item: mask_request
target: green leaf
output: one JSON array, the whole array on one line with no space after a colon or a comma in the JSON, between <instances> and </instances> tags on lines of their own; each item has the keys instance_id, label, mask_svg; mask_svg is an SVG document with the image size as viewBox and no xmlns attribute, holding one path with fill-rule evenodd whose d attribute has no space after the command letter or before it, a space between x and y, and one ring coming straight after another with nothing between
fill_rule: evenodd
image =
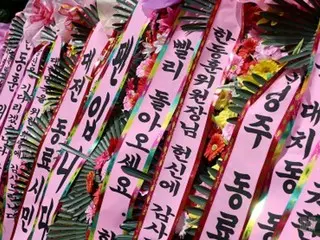
<instances>
[{"instance_id":1,"label":"green leaf","mask_svg":"<svg viewBox=\"0 0 320 240\"><path fill-rule=\"evenodd\" d=\"M215 169L211 167L208 167L207 170L210 175L211 176L215 178L217 177L218 171Z\"/></svg>"},{"instance_id":2,"label":"green leaf","mask_svg":"<svg viewBox=\"0 0 320 240\"><path fill-rule=\"evenodd\" d=\"M186 210L188 213L195 215L199 217L201 217L203 214L203 210L199 208L193 207L187 207Z\"/></svg>"},{"instance_id":3,"label":"green leaf","mask_svg":"<svg viewBox=\"0 0 320 240\"><path fill-rule=\"evenodd\" d=\"M129 235L117 235L116 238L116 240L132 240L133 238L133 236Z\"/></svg>"},{"instance_id":4,"label":"green leaf","mask_svg":"<svg viewBox=\"0 0 320 240\"><path fill-rule=\"evenodd\" d=\"M257 85L251 82L247 81L243 81L244 86L247 87L247 88L255 93L259 91L260 87Z\"/></svg>"},{"instance_id":5,"label":"green leaf","mask_svg":"<svg viewBox=\"0 0 320 240\"><path fill-rule=\"evenodd\" d=\"M123 172L129 175L146 181L151 182L152 180L152 176L149 175L145 173L134 168L129 167L125 166L123 166L120 168L124 171Z\"/></svg>"},{"instance_id":6,"label":"green leaf","mask_svg":"<svg viewBox=\"0 0 320 240\"><path fill-rule=\"evenodd\" d=\"M214 180L209 177L209 176L202 174L200 174L200 180L205 183L211 187L214 185Z\"/></svg>"},{"instance_id":7,"label":"green leaf","mask_svg":"<svg viewBox=\"0 0 320 240\"><path fill-rule=\"evenodd\" d=\"M190 228L186 230L186 233L192 236L195 236L197 229L195 228Z\"/></svg>"},{"instance_id":8,"label":"green leaf","mask_svg":"<svg viewBox=\"0 0 320 240\"><path fill-rule=\"evenodd\" d=\"M197 205L204 207L206 204L207 203L207 199L203 198L199 196L196 196L192 195L188 197L190 198L189 199Z\"/></svg>"},{"instance_id":9,"label":"green leaf","mask_svg":"<svg viewBox=\"0 0 320 240\"><path fill-rule=\"evenodd\" d=\"M252 95L254 95L253 93L248 91L244 89L236 89L236 92L240 95L238 96L245 99L249 99Z\"/></svg>"},{"instance_id":10,"label":"green leaf","mask_svg":"<svg viewBox=\"0 0 320 240\"><path fill-rule=\"evenodd\" d=\"M136 228L138 224L138 221L129 221L125 222L120 226L121 228L122 229L126 231L134 231Z\"/></svg>"},{"instance_id":11,"label":"green leaf","mask_svg":"<svg viewBox=\"0 0 320 240\"><path fill-rule=\"evenodd\" d=\"M231 99L233 104L235 104L243 108L245 105L247 101L248 100L238 97L232 97L232 99Z\"/></svg>"},{"instance_id":12,"label":"green leaf","mask_svg":"<svg viewBox=\"0 0 320 240\"><path fill-rule=\"evenodd\" d=\"M301 39L301 40L298 44L294 49L292 54L295 55L300 53L304 42L304 39Z\"/></svg>"},{"instance_id":13,"label":"green leaf","mask_svg":"<svg viewBox=\"0 0 320 240\"><path fill-rule=\"evenodd\" d=\"M237 125L238 117L233 117L235 118L228 118L227 121L228 122L235 125L236 123Z\"/></svg>"},{"instance_id":14,"label":"green leaf","mask_svg":"<svg viewBox=\"0 0 320 240\"><path fill-rule=\"evenodd\" d=\"M210 189L207 188L203 186L199 185L194 185L195 190L196 190L200 193L208 197L210 196Z\"/></svg>"},{"instance_id":15,"label":"green leaf","mask_svg":"<svg viewBox=\"0 0 320 240\"><path fill-rule=\"evenodd\" d=\"M236 105L229 105L229 107L228 108L232 111L238 114L242 114L241 113L243 109L243 107L240 107Z\"/></svg>"}]
</instances>

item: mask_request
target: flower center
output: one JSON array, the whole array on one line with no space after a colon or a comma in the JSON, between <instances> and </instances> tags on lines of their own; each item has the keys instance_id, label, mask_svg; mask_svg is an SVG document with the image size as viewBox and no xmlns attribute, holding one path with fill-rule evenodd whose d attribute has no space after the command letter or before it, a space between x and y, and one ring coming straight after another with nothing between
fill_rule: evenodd
<instances>
[{"instance_id":1,"label":"flower center","mask_svg":"<svg viewBox=\"0 0 320 240\"><path fill-rule=\"evenodd\" d=\"M213 152L214 151L218 148L217 144L213 144L212 147Z\"/></svg>"}]
</instances>

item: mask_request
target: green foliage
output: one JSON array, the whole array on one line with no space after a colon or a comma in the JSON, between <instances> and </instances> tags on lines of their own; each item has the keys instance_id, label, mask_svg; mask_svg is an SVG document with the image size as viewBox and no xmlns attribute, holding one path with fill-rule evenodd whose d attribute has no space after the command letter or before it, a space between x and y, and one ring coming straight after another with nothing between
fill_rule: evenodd
<instances>
[{"instance_id":1,"label":"green foliage","mask_svg":"<svg viewBox=\"0 0 320 240\"><path fill-rule=\"evenodd\" d=\"M261 17L265 19L263 24L259 24L259 26L265 33L261 35L264 44L282 47L290 54L279 61L285 63L287 68L295 69L308 66L310 63L310 59L315 39L315 35L319 21L320 5L318 0L314 0L307 4L301 0L296 0L295 4L282 0L274 0L278 5L272 5L271 9L260 13Z\"/></svg>"},{"instance_id":2,"label":"green foliage","mask_svg":"<svg viewBox=\"0 0 320 240\"><path fill-rule=\"evenodd\" d=\"M134 10L137 5L138 1L136 0L117 0L117 5L113 7L116 11L116 13L112 16L120 21L113 23L113 26L117 32L119 32L123 31L132 14Z\"/></svg>"},{"instance_id":3,"label":"green foliage","mask_svg":"<svg viewBox=\"0 0 320 240\"><path fill-rule=\"evenodd\" d=\"M216 1L212 0L203 0L205 1L197 0L185 0L181 8L187 12L183 15L185 16L180 17L181 21L185 22L185 24L183 24L181 28L186 31L204 31L207 27L211 14L215 6Z\"/></svg>"}]
</instances>

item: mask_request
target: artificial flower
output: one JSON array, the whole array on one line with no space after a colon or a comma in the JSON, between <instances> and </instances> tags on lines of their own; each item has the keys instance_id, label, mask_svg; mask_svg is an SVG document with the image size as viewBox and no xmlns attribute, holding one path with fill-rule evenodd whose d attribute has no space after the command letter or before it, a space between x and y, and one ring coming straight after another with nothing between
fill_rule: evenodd
<instances>
[{"instance_id":1,"label":"artificial flower","mask_svg":"<svg viewBox=\"0 0 320 240\"><path fill-rule=\"evenodd\" d=\"M227 119L232 118L237 116L237 114L232 111L228 108L225 109L218 114L218 116L215 116L214 119L215 123L222 129L224 128L227 122Z\"/></svg>"},{"instance_id":2,"label":"artificial flower","mask_svg":"<svg viewBox=\"0 0 320 240\"><path fill-rule=\"evenodd\" d=\"M116 138L111 138L109 141L108 152L110 156L112 155L116 148L118 143L118 139Z\"/></svg>"},{"instance_id":3,"label":"artificial flower","mask_svg":"<svg viewBox=\"0 0 320 240\"><path fill-rule=\"evenodd\" d=\"M97 205L98 207L100 196L102 185L100 184L98 188L93 195L94 199L93 197L93 201L96 207Z\"/></svg>"},{"instance_id":4,"label":"artificial flower","mask_svg":"<svg viewBox=\"0 0 320 240\"><path fill-rule=\"evenodd\" d=\"M162 48L165 43L169 33L169 31L166 31L162 33L157 33L157 39L153 44L154 48L156 49L155 52L157 55L161 50Z\"/></svg>"},{"instance_id":5,"label":"artificial flower","mask_svg":"<svg viewBox=\"0 0 320 240\"><path fill-rule=\"evenodd\" d=\"M227 122L223 129L222 130L222 134L225 140L229 142L231 138L233 131L235 127L235 125L228 122Z\"/></svg>"},{"instance_id":6,"label":"artificial flower","mask_svg":"<svg viewBox=\"0 0 320 240\"><path fill-rule=\"evenodd\" d=\"M179 12L180 11L179 8L172 8L168 7L167 10L167 15L156 22L160 23L159 24L159 30L163 32L165 32L170 29L171 29L177 17L177 15ZM153 2L155 2L154 0Z\"/></svg>"},{"instance_id":7,"label":"artificial flower","mask_svg":"<svg viewBox=\"0 0 320 240\"><path fill-rule=\"evenodd\" d=\"M85 212L86 216L86 219L89 224L93 223L92 222L92 220L96 212L96 207L93 201L91 201Z\"/></svg>"},{"instance_id":8,"label":"artificial flower","mask_svg":"<svg viewBox=\"0 0 320 240\"><path fill-rule=\"evenodd\" d=\"M143 42L142 44L144 48L142 51L142 54L146 55L146 57L149 57L156 49L153 45L152 43L147 42Z\"/></svg>"},{"instance_id":9,"label":"artificial flower","mask_svg":"<svg viewBox=\"0 0 320 240\"><path fill-rule=\"evenodd\" d=\"M136 91L131 90L130 91L129 90L124 98L123 103L124 110L129 111L131 111L133 108L135 104L139 97L137 93L134 92Z\"/></svg>"},{"instance_id":10,"label":"artificial flower","mask_svg":"<svg viewBox=\"0 0 320 240\"><path fill-rule=\"evenodd\" d=\"M257 62L256 60L253 60L249 61L245 61L243 65L242 66L240 74L243 75L243 74L247 74L251 66L255 65Z\"/></svg>"},{"instance_id":11,"label":"artificial flower","mask_svg":"<svg viewBox=\"0 0 320 240\"><path fill-rule=\"evenodd\" d=\"M254 29L257 27L256 24L260 19L261 18L259 14L261 10L258 6L250 4L244 4L244 12L247 14L244 14L244 25L245 29ZM240 1L249 1L247 0L237 0Z\"/></svg>"},{"instance_id":12,"label":"artificial flower","mask_svg":"<svg viewBox=\"0 0 320 240\"><path fill-rule=\"evenodd\" d=\"M133 78L129 78L131 79L128 79L126 88L126 92L133 91L135 90L135 84L134 83L135 79Z\"/></svg>"},{"instance_id":13,"label":"artificial flower","mask_svg":"<svg viewBox=\"0 0 320 240\"><path fill-rule=\"evenodd\" d=\"M148 58L146 59L140 63L141 64L137 67L136 74L139 78L146 77L148 77L150 75L154 62L153 58Z\"/></svg>"},{"instance_id":14,"label":"artificial flower","mask_svg":"<svg viewBox=\"0 0 320 240\"><path fill-rule=\"evenodd\" d=\"M137 89L137 93L140 97L144 91L145 90L148 78L147 77L143 77L139 79Z\"/></svg>"},{"instance_id":15,"label":"artificial flower","mask_svg":"<svg viewBox=\"0 0 320 240\"><path fill-rule=\"evenodd\" d=\"M110 156L108 150L106 151L104 151L100 156L95 159L95 168L93 169L98 170L102 169L102 168L106 161L110 159Z\"/></svg>"},{"instance_id":16,"label":"artificial flower","mask_svg":"<svg viewBox=\"0 0 320 240\"><path fill-rule=\"evenodd\" d=\"M259 83L255 80L251 74L247 74L245 75L241 75L237 77L237 80L240 84L241 88L243 88L243 82L246 81L253 83L257 85L259 85Z\"/></svg>"},{"instance_id":17,"label":"artificial flower","mask_svg":"<svg viewBox=\"0 0 320 240\"><path fill-rule=\"evenodd\" d=\"M222 135L218 133L215 133L211 138L209 144L208 144L205 152L204 155L209 161L212 161L216 156L222 152L226 145L226 144Z\"/></svg>"},{"instance_id":18,"label":"artificial flower","mask_svg":"<svg viewBox=\"0 0 320 240\"><path fill-rule=\"evenodd\" d=\"M230 99L231 99L232 95L231 97L231 92L228 90L221 90L221 93L220 91L219 96L215 104L215 109L220 110L224 109L228 104Z\"/></svg>"},{"instance_id":19,"label":"artificial flower","mask_svg":"<svg viewBox=\"0 0 320 240\"><path fill-rule=\"evenodd\" d=\"M238 0L238 2L243 3L253 3L257 5L258 6L259 6L258 10L260 8L265 11L268 9L268 4L272 3L272 1L268 0Z\"/></svg>"},{"instance_id":20,"label":"artificial flower","mask_svg":"<svg viewBox=\"0 0 320 240\"><path fill-rule=\"evenodd\" d=\"M42 25L47 25L51 24L54 20L54 7L52 3L48 2L42 2L39 0L34 0L32 3L32 12L28 20L29 20L31 24L33 24L37 22L41 22L44 24Z\"/></svg>"},{"instance_id":21,"label":"artificial flower","mask_svg":"<svg viewBox=\"0 0 320 240\"><path fill-rule=\"evenodd\" d=\"M242 42L240 47L238 51L238 55L244 59L246 58L255 52L255 49L258 43L259 42L255 39L253 38L250 38L246 39Z\"/></svg>"},{"instance_id":22,"label":"artificial flower","mask_svg":"<svg viewBox=\"0 0 320 240\"><path fill-rule=\"evenodd\" d=\"M152 13L156 10L166 8L178 3L182 1L183 0L156 0L158 1L150 0L142 0L142 8L144 12L148 17L152 16Z\"/></svg>"},{"instance_id":23,"label":"artificial flower","mask_svg":"<svg viewBox=\"0 0 320 240\"><path fill-rule=\"evenodd\" d=\"M233 78L237 75L240 74L242 67L242 66L244 63L244 62L243 58L237 55L236 54L233 58L231 65L231 66L228 72L228 76L229 78Z\"/></svg>"},{"instance_id":24,"label":"artificial flower","mask_svg":"<svg viewBox=\"0 0 320 240\"><path fill-rule=\"evenodd\" d=\"M92 193L94 185L94 183L95 173L92 171L91 171L87 174L86 181L86 188L88 193Z\"/></svg>"},{"instance_id":25,"label":"artificial flower","mask_svg":"<svg viewBox=\"0 0 320 240\"><path fill-rule=\"evenodd\" d=\"M280 67L275 61L271 60L262 60L255 64L255 65L250 67L250 72L257 74L265 78L265 79L269 79L272 76L277 72L279 71Z\"/></svg>"},{"instance_id":26,"label":"artificial flower","mask_svg":"<svg viewBox=\"0 0 320 240\"><path fill-rule=\"evenodd\" d=\"M261 43L260 42L256 48L256 51L253 56L255 59L260 60L269 59L276 60L276 61L283 57L287 55L286 53L281 51L281 48L274 46L267 46Z\"/></svg>"}]
</instances>

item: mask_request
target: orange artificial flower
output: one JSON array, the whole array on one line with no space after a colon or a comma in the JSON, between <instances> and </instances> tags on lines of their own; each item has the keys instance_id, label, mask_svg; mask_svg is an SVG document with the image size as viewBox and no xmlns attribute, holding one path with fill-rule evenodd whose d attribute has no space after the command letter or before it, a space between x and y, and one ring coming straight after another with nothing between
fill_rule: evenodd
<instances>
[{"instance_id":1,"label":"orange artificial flower","mask_svg":"<svg viewBox=\"0 0 320 240\"><path fill-rule=\"evenodd\" d=\"M100 196L101 189L102 185L100 184L98 188L94 194L93 193L94 199L93 197L93 202L96 207L98 207Z\"/></svg>"},{"instance_id":2,"label":"orange artificial flower","mask_svg":"<svg viewBox=\"0 0 320 240\"><path fill-rule=\"evenodd\" d=\"M211 138L209 143L204 154L205 157L210 161L211 161L219 154L223 151L226 145L226 144L222 135L218 133L215 133Z\"/></svg>"},{"instance_id":3,"label":"orange artificial flower","mask_svg":"<svg viewBox=\"0 0 320 240\"><path fill-rule=\"evenodd\" d=\"M91 171L87 174L86 181L86 188L88 193L92 193L94 185L94 183L95 173L92 171Z\"/></svg>"}]
</instances>

